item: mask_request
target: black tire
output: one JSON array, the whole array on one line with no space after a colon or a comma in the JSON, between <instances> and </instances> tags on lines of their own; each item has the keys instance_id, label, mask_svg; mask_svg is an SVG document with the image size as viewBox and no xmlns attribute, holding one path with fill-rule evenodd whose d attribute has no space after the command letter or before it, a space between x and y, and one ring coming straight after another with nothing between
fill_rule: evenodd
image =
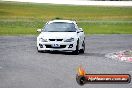
<instances>
[{"instance_id":1,"label":"black tire","mask_svg":"<svg viewBox=\"0 0 132 88\"><path fill-rule=\"evenodd\" d=\"M74 55L78 55L79 53L79 39L77 42L76 50L72 52Z\"/></svg>"},{"instance_id":2,"label":"black tire","mask_svg":"<svg viewBox=\"0 0 132 88\"><path fill-rule=\"evenodd\" d=\"M86 78L83 76L78 76L77 74L76 79L77 83L82 86L83 85L86 83Z\"/></svg>"},{"instance_id":3,"label":"black tire","mask_svg":"<svg viewBox=\"0 0 132 88\"><path fill-rule=\"evenodd\" d=\"M80 53L84 53L85 51L85 43L84 41L82 45L83 49L80 50Z\"/></svg>"}]
</instances>

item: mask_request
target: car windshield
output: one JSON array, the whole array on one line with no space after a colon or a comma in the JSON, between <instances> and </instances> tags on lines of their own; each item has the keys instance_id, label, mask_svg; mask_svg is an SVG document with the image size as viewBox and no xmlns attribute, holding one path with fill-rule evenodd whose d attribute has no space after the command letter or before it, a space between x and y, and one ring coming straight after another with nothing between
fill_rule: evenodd
<instances>
[{"instance_id":1,"label":"car windshield","mask_svg":"<svg viewBox=\"0 0 132 88\"><path fill-rule=\"evenodd\" d=\"M43 32L76 32L76 29L74 23L58 22L53 22L55 23L46 24L46 26L44 28Z\"/></svg>"}]
</instances>

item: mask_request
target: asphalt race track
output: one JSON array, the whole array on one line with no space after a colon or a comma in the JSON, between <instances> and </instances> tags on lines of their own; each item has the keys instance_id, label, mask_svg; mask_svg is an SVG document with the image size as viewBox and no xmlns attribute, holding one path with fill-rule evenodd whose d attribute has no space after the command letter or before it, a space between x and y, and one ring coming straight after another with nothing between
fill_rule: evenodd
<instances>
[{"instance_id":1,"label":"asphalt race track","mask_svg":"<svg viewBox=\"0 0 132 88\"><path fill-rule=\"evenodd\" d=\"M81 65L86 69L87 73L92 73L94 74L99 73L104 74L102 73L108 74L112 73L113 74L119 74L123 73L124 74L128 74L132 75L132 63L129 63L116 60L107 58L106 59L105 54L114 52L122 50L132 49L132 35L120 35L114 34L116 35L90 35L86 37L86 50L85 54L75 55L71 55L66 53L56 52L42 53L38 53L36 49L36 36L0 36L0 88L132 88L132 82L128 84L87 84L83 86L78 85L76 82L75 78L78 66Z\"/></svg>"}]
</instances>

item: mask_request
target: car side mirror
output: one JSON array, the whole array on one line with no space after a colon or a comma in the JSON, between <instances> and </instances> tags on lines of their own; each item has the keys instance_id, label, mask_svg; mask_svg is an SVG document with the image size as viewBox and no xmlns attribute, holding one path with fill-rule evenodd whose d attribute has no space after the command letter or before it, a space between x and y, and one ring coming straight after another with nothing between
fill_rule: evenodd
<instances>
[{"instance_id":1,"label":"car side mirror","mask_svg":"<svg viewBox=\"0 0 132 88\"><path fill-rule=\"evenodd\" d=\"M43 30L41 29L37 29L37 32L41 32Z\"/></svg>"},{"instance_id":2,"label":"car side mirror","mask_svg":"<svg viewBox=\"0 0 132 88\"><path fill-rule=\"evenodd\" d=\"M79 32L83 32L83 29L81 28L79 28Z\"/></svg>"}]
</instances>

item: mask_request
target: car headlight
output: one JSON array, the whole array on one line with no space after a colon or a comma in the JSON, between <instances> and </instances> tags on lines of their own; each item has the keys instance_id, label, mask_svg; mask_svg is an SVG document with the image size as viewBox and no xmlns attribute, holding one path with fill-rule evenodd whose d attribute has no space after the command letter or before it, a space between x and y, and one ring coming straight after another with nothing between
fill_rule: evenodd
<instances>
[{"instance_id":1,"label":"car headlight","mask_svg":"<svg viewBox=\"0 0 132 88\"><path fill-rule=\"evenodd\" d=\"M48 42L48 40L47 39L39 38L39 41L44 42Z\"/></svg>"},{"instance_id":2,"label":"car headlight","mask_svg":"<svg viewBox=\"0 0 132 88\"><path fill-rule=\"evenodd\" d=\"M70 42L74 41L74 38L69 38L71 39L67 39L63 42Z\"/></svg>"}]
</instances>

